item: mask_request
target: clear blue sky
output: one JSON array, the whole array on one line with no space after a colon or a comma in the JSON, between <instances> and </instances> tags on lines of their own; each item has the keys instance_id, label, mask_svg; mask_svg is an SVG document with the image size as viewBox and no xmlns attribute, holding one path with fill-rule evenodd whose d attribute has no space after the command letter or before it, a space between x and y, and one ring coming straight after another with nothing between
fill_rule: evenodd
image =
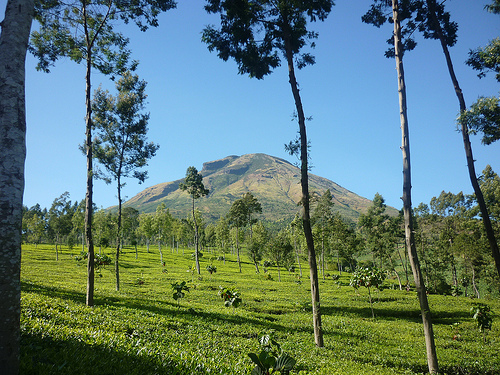
<instances>
[{"instance_id":1,"label":"clear blue sky","mask_svg":"<svg viewBox=\"0 0 500 375\"><path fill-rule=\"evenodd\" d=\"M294 107L285 65L279 68L270 76L260 81L239 75L234 62L223 62L200 41L203 26L217 22L217 18L206 14L201 0L179 0L178 8L163 15L158 28L142 33L133 25L120 27L130 39L134 58L141 62L137 74L148 83L149 138L161 145L159 151L149 165L149 178L142 186L130 178L123 192L129 198L148 186L184 177L187 167L192 165L201 170L203 163L227 156L261 152L295 161L284 150L283 145L295 137L298 127L291 117ZM326 22L311 25L320 34L314 52L317 63L297 72L306 116L314 117L308 126L313 168L312 173L325 177L370 200L378 191L390 205L401 209L402 171L401 140L395 62L383 56L392 28L388 25L380 29L361 23L361 17L369 7L370 1L338 0ZM84 138L84 67L68 60L60 60L49 75L36 71L34 58L28 55L26 83L27 109L27 152L24 204L29 207L37 203L48 209L55 198L68 190L73 201L83 199L85 192L85 158L77 148ZM455 130L458 105L438 42L419 39L417 49L404 57L408 97L414 206L421 202L427 203L442 191L471 193L461 135ZM500 17L482 10L489 0L447 0L447 7L459 25L459 42L451 50L457 75L469 105L480 95L498 95L500 87L491 74L481 80L464 64L469 50L483 45L500 34ZM488 163L500 173L500 145L482 146L478 136L472 138L478 175ZM97 205L104 208L117 203L115 184L109 185L97 180L93 196ZM94 73L92 85L115 89L105 76Z\"/></svg>"}]
</instances>

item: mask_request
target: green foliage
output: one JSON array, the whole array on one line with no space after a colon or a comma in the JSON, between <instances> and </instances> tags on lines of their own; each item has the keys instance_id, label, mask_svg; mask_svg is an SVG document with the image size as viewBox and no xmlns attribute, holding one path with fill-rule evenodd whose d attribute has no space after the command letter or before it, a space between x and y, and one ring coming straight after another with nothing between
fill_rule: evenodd
<instances>
[{"instance_id":1,"label":"green foliage","mask_svg":"<svg viewBox=\"0 0 500 375\"><path fill-rule=\"evenodd\" d=\"M219 287L219 293L218 291L219 296L223 299L225 308L226 307L233 307L233 310L239 306L242 302L242 298L241 298L239 293L237 290L233 290L220 286Z\"/></svg>"},{"instance_id":2,"label":"green foliage","mask_svg":"<svg viewBox=\"0 0 500 375\"><path fill-rule=\"evenodd\" d=\"M91 57L92 67L104 74L114 74L123 72L127 67L130 51L126 48L129 40L112 28L119 18L126 23L133 20L143 32L150 26L158 27L158 15L162 12L175 7L175 1L169 0L152 1L148 0L140 0L133 3L115 0L104 2L98 0L85 2L75 1L64 2L58 1L41 1L35 2L35 18L42 27L32 32L29 49L39 61L37 69L48 72L50 68L59 58L66 57L78 63Z\"/></svg>"},{"instance_id":3,"label":"green foliage","mask_svg":"<svg viewBox=\"0 0 500 375\"><path fill-rule=\"evenodd\" d=\"M259 354L253 353L248 354L252 362L257 365L252 371L251 375L264 375L277 374L288 375L295 365L296 361L295 359L283 351L279 343L273 339L274 331L264 335L259 339L261 350Z\"/></svg>"},{"instance_id":4,"label":"green foliage","mask_svg":"<svg viewBox=\"0 0 500 375\"><path fill-rule=\"evenodd\" d=\"M142 112L145 107L146 93L145 95L146 82L139 79L138 75L132 75L130 71L123 73L121 77L116 83L117 95L115 96L100 88L95 91L92 103L93 119L93 125L95 132L93 144L93 154L97 161L105 168L106 172L97 170L94 175L109 183L113 180L117 181L119 191L124 185L120 178L133 177L138 179L141 184L147 177L147 171L140 171L156 153L160 146L152 142L147 143L147 137L149 114Z\"/></svg>"},{"instance_id":5,"label":"green foliage","mask_svg":"<svg viewBox=\"0 0 500 375\"><path fill-rule=\"evenodd\" d=\"M500 83L500 38L495 38L485 47L479 48L475 50L469 52L469 59L465 62L475 70L479 71L478 76L481 78L485 76L487 72L492 71L496 73L496 78Z\"/></svg>"},{"instance_id":6,"label":"green foliage","mask_svg":"<svg viewBox=\"0 0 500 375\"><path fill-rule=\"evenodd\" d=\"M357 289L360 287L364 287L368 288L373 287L379 289L383 283L386 277L386 273L380 270L371 269L366 267L367 268L357 268L352 276L350 285Z\"/></svg>"},{"instance_id":7,"label":"green foliage","mask_svg":"<svg viewBox=\"0 0 500 375\"><path fill-rule=\"evenodd\" d=\"M472 316L474 320L476 320L479 331L484 333L487 330L492 330L492 324L493 320L490 307L485 304L481 303L474 303L470 310Z\"/></svg>"},{"instance_id":8,"label":"green foliage","mask_svg":"<svg viewBox=\"0 0 500 375\"><path fill-rule=\"evenodd\" d=\"M217 272L217 267L213 265L207 265L206 269L209 273L209 274L213 275L212 274Z\"/></svg>"},{"instance_id":9,"label":"green foliage","mask_svg":"<svg viewBox=\"0 0 500 375\"><path fill-rule=\"evenodd\" d=\"M481 142L485 145L489 145L496 141L500 138L500 98L496 97L480 97L471 106L467 111L461 113L458 119L459 124L465 123L472 134L482 133L482 137ZM499 46L498 59L500 59L500 37L498 41Z\"/></svg>"},{"instance_id":10,"label":"green foliage","mask_svg":"<svg viewBox=\"0 0 500 375\"><path fill-rule=\"evenodd\" d=\"M181 281L183 282L176 282L171 284L173 292L173 297L177 302L178 308L180 299L184 298L185 297L185 293L183 292L187 292L189 291L189 287L187 286L185 281Z\"/></svg>"},{"instance_id":11,"label":"green foliage","mask_svg":"<svg viewBox=\"0 0 500 375\"><path fill-rule=\"evenodd\" d=\"M179 188L183 191L185 191L191 196L193 200L205 196L209 193L209 190L204 187L203 181L203 177L194 166L189 166L186 172L186 176L183 182L179 184Z\"/></svg>"},{"instance_id":12,"label":"green foliage","mask_svg":"<svg viewBox=\"0 0 500 375\"><path fill-rule=\"evenodd\" d=\"M280 231L278 234L271 238L268 245L266 254L278 268L278 277L280 282L281 280L280 267L284 267L288 270L295 260L294 255L293 247L290 242L290 239L286 231ZM263 266L266 267L266 264Z\"/></svg>"},{"instance_id":13,"label":"green foliage","mask_svg":"<svg viewBox=\"0 0 500 375\"><path fill-rule=\"evenodd\" d=\"M368 289L370 305L372 314L372 318L375 318L373 307L372 299L370 290L371 286L380 290L381 286L386 278L386 273L380 270L371 269L366 267L367 268L357 268L353 274L350 283L350 285L357 289L360 287L365 287Z\"/></svg>"},{"instance_id":14,"label":"green foliage","mask_svg":"<svg viewBox=\"0 0 500 375\"><path fill-rule=\"evenodd\" d=\"M112 262L112 258L105 254L101 254L95 253L94 256L94 265L96 269L96 270L100 270L101 268L111 264ZM80 261L88 259L88 252L86 251L81 251L80 255L75 256L74 258L76 261Z\"/></svg>"},{"instance_id":15,"label":"green foliage","mask_svg":"<svg viewBox=\"0 0 500 375\"><path fill-rule=\"evenodd\" d=\"M185 191L191 196L192 200L192 218L194 226L195 232L195 257L196 267L198 274L200 274L199 253L198 247L199 245L199 227L198 222L195 211L195 200L201 197L208 195L209 191L210 190L206 189L203 183L203 177L194 166L189 166L186 172L186 176L183 182L179 184L180 190Z\"/></svg>"},{"instance_id":16,"label":"green foliage","mask_svg":"<svg viewBox=\"0 0 500 375\"><path fill-rule=\"evenodd\" d=\"M289 48L294 55L298 55L303 46L310 44L314 47L312 40L317 39L317 33L308 31L306 27L308 18L313 21L326 19L332 8L333 1L329 0L296 2L292 1L282 1L278 3L269 0L256 3L250 1L232 2L223 2L216 0L209 0L205 8L210 13L220 13L221 19L221 26L219 30L212 26L206 27L203 32L202 39L207 44L210 51L216 50L219 57L225 61L232 57L236 62L240 74L247 74L251 77L261 79L272 72L272 70L280 65L281 53L285 54L285 49ZM297 57L299 68L315 62L310 53L304 53Z\"/></svg>"}]
</instances>

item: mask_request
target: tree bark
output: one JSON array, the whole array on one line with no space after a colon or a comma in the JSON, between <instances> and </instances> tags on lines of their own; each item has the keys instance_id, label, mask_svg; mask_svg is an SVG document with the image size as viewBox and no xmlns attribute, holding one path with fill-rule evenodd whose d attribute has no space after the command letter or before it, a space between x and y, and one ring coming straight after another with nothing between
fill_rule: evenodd
<instances>
[{"instance_id":1,"label":"tree bark","mask_svg":"<svg viewBox=\"0 0 500 375\"><path fill-rule=\"evenodd\" d=\"M92 145L91 90L91 72L92 50L92 44L87 26L86 17L86 10L84 2L83 11L87 49L86 72L86 153L87 169L86 192L85 223L85 233L88 251L87 276L86 305L90 307L94 305L94 281L95 283L94 248L92 230L93 202L93 168Z\"/></svg>"},{"instance_id":2,"label":"tree bark","mask_svg":"<svg viewBox=\"0 0 500 375\"><path fill-rule=\"evenodd\" d=\"M289 77L289 81L294 99L298 117L300 142L301 176L301 184L302 196L301 200L302 208L302 217L304 233L306 240L308 251L308 261L310 269L311 293L313 313L313 323L315 342L318 347L323 347L324 345L321 318L320 301L318 272L313 238L310 220L310 199L308 185L308 146L305 122L305 117L294 69L293 56L289 38L285 30L285 46Z\"/></svg>"},{"instance_id":3,"label":"tree bark","mask_svg":"<svg viewBox=\"0 0 500 375\"><path fill-rule=\"evenodd\" d=\"M7 0L4 19L1 23L2 30L0 36L0 201L0 360L0 373L7 375L19 375L20 357L20 299L21 295L20 278L21 258L22 202L24 187L24 166L26 154L25 65L26 53L34 9L34 0Z\"/></svg>"},{"instance_id":4,"label":"tree bark","mask_svg":"<svg viewBox=\"0 0 500 375\"><path fill-rule=\"evenodd\" d=\"M239 268L239 271L241 274L242 270L240 258L239 240L239 228L237 225L236 230L236 244L237 256L237 260Z\"/></svg>"},{"instance_id":5,"label":"tree bark","mask_svg":"<svg viewBox=\"0 0 500 375\"><path fill-rule=\"evenodd\" d=\"M403 171L403 205L406 246L414 278L421 310L426 346L428 368L430 373L438 373L438 363L433 331L432 321L425 288L423 281L414 238L412 211L411 202L411 171L410 156L409 131L407 115L406 92L403 63L403 50L401 40L401 30L399 18L399 7L398 0L392 0L394 31L394 39L395 55L398 78L398 88L402 137Z\"/></svg>"},{"instance_id":6,"label":"tree bark","mask_svg":"<svg viewBox=\"0 0 500 375\"><path fill-rule=\"evenodd\" d=\"M198 249L198 226L197 221L195 215L195 210L194 197L193 195L192 202L192 208L193 220L195 228L195 260L197 272L199 274L201 273L200 268Z\"/></svg>"},{"instance_id":7,"label":"tree bark","mask_svg":"<svg viewBox=\"0 0 500 375\"><path fill-rule=\"evenodd\" d=\"M121 188L121 182L120 173L118 173L117 180L117 184L118 206L118 210L117 233L117 244L115 260L115 267L116 287L116 291L119 291L120 287L119 266L119 259L121 243L121 231L122 211Z\"/></svg>"},{"instance_id":8,"label":"tree bark","mask_svg":"<svg viewBox=\"0 0 500 375\"><path fill-rule=\"evenodd\" d=\"M459 120L460 125L470 180L480 209L483 222L490 247L495 263L498 275L500 276L500 251L495 236L486 204L480 187L478 182L474 164L474 159L469 134L468 126L465 120ZM428 9L437 34L439 38L446 61L449 73L459 102L460 115L467 111L465 100L457 78L455 74L450 54L435 12L435 0L426 0Z\"/></svg>"}]
</instances>

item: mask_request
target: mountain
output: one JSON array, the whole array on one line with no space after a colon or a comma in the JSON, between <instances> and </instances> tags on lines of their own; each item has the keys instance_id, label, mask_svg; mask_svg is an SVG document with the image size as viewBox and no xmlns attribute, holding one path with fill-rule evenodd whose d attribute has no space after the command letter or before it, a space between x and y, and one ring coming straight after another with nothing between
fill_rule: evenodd
<instances>
[{"instance_id":1,"label":"mountain","mask_svg":"<svg viewBox=\"0 0 500 375\"><path fill-rule=\"evenodd\" d=\"M209 189L209 196L196 200L196 206L203 214L207 220L215 220L227 213L232 203L246 192L251 192L262 205L262 215L265 219L272 220L287 219L293 217L299 209L297 204L301 199L300 169L286 160L264 154L248 154L241 156L229 156L222 159L204 163L201 172L205 187ZM191 200L189 195L179 189L179 184L183 179L158 184L145 189L124 203L124 207L132 207L142 212L154 212L160 203L164 202L166 206L175 217L183 218L187 216L191 209ZM359 214L365 212L371 204L370 200L359 196L331 181L313 174L309 174L309 187L311 194L316 193L321 194L328 189L332 192L334 204L334 210L340 212L343 216L352 220L357 220Z\"/></svg>"}]
</instances>

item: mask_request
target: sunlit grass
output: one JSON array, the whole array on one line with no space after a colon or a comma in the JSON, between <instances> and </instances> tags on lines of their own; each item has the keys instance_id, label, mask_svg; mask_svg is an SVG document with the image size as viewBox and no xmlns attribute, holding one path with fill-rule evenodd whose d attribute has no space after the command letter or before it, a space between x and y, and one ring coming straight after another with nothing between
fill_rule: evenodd
<instances>
[{"instance_id":1,"label":"sunlit grass","mask_svg":"<svg viewBox=\"0 0 500 375\"><path fill-rule=\"evenodd\" d=\"M139 248L139 257L135 260L135 250L127 247L121 257L121 291L115 291L114 265L101 269L96 279L95 308L85 307L86 265L73 258L81 249L64 250L56 262L54 246L23 246L22 283L22 374L249 374L252 364L247 354L258 350L258 337L262 332L274 330L283 348L297 359L296 373L311 374L411 374L426 372L425 347L418 303L415 292L386 289L373 295L376 320L372 320L367 292L361 289L358 293L349 286L349 274L343 274L338 285L331 277L320 281L325 348L315 348L313 336L308 270L304 268L302 280L282 270L282 282L278 282L276 269L269 269L274 280L268 280L263 272L256 274L253 264L245 263L241 275L234 257L229 255L225 264L216 260L215 254L206 253L201 260L202 277L187 271L192 267L191 249L173 253L168 249L163 249L164 268L156 247L148 254L145 248ZM490 305L494 313L493 331L489 332L485 343L469 313L473 300L464 297L438 296L430 295L429 299L434 319L437 349L441 368L448 374L500 374L500 362L498 351L500 340L499 320L500 304L498 300L481 301ZM225 307L218 294L219 285L239 290L244 303L234 311ZM190 288L178 306L172 295L171 282L187 281ZM204 268L211 263L218 268L212 276ZM113 256L114 249L105 249L108 255Z\"/></svg>"}]
</instances>

